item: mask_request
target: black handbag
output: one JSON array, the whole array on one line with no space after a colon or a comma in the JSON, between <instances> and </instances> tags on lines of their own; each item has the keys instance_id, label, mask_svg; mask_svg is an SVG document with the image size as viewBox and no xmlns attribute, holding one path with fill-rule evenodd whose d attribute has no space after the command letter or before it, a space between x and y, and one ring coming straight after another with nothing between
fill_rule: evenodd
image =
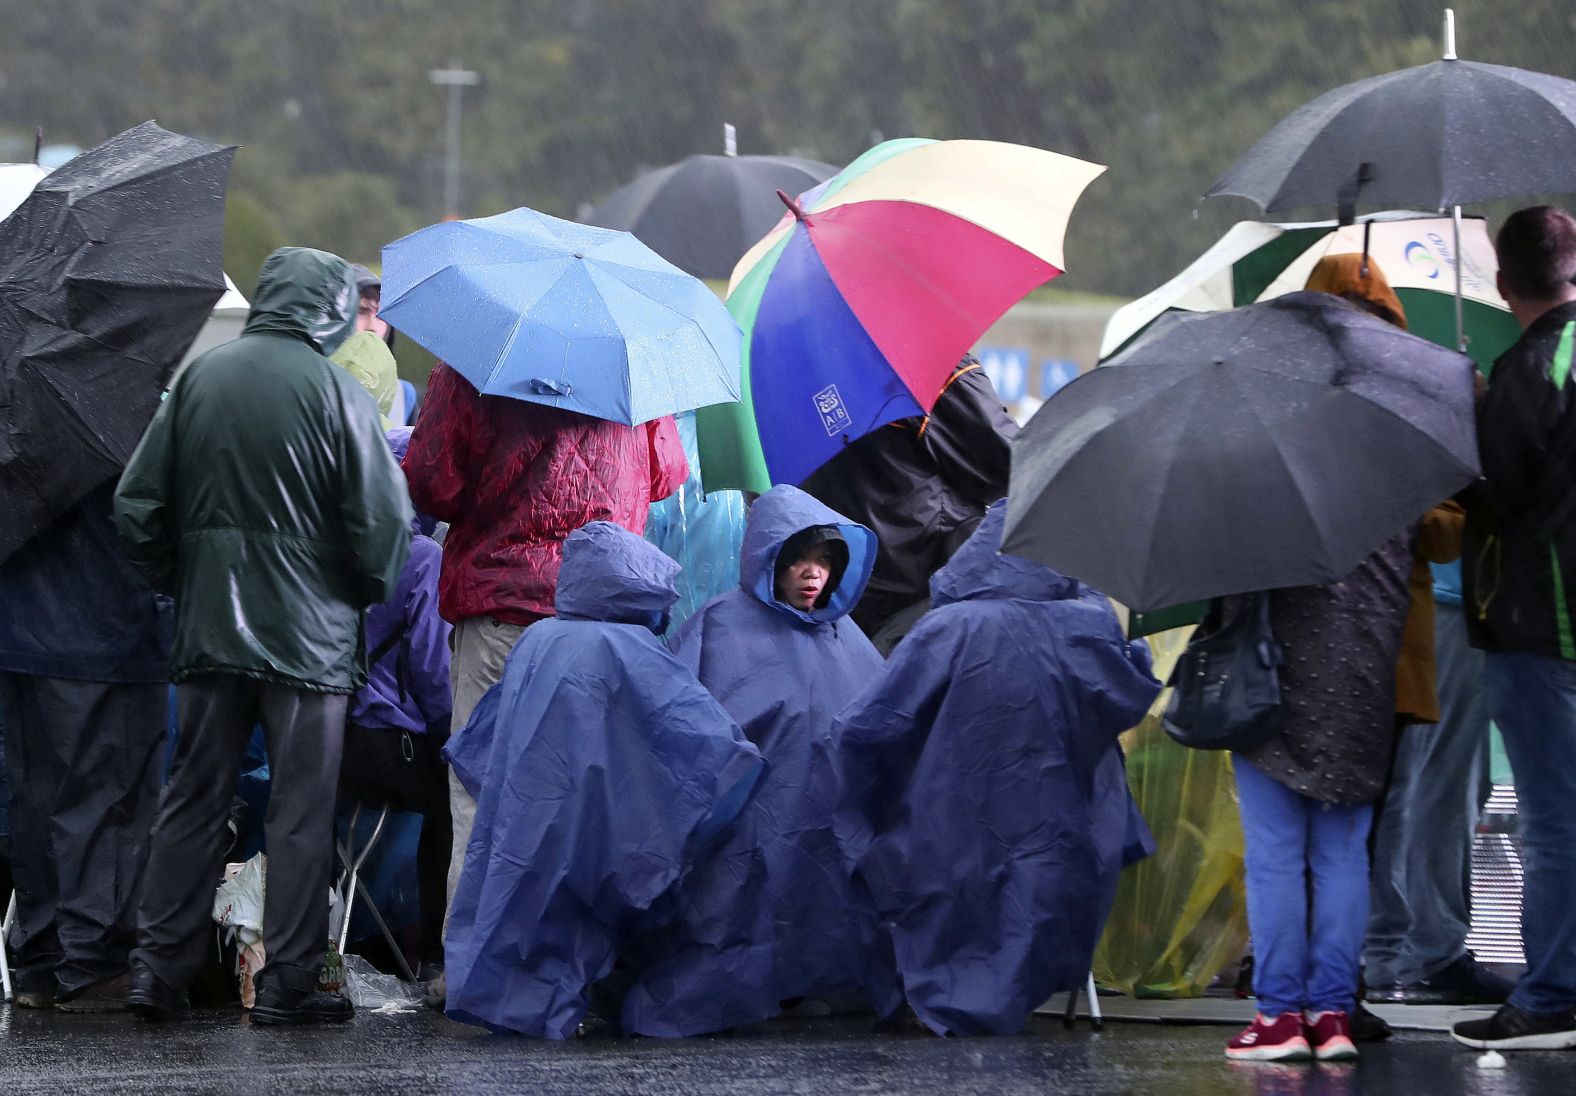
<instances>
[{"instance_id":1,"label":"black handbag","mask_svg":"<svg viewBox=\"0 0 1576 1096\"><path fill-rule=\"evenodd\" d=\"M1174 689L1163 717L1164 730L1178 743L1195 749L1243 751L1259 745L1279 729L1283 717L1278 669L1284 664L1284 654L1271 629L1268 592L1214 601L1178 662L1171 683Z\"/></svg>"}]
</instances>

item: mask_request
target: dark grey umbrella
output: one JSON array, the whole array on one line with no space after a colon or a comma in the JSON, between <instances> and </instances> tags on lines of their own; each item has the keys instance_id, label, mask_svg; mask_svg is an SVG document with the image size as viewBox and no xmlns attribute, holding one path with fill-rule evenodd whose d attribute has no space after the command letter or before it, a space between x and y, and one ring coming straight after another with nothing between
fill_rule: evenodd
<instances>
[{"instance_id":1,"label":"dark grey umbrella","mask_svg":"<svg viewBox=\"0 0 1576 1096\"><path fill-rule=\"evenodd\" d=\"M694 277L727 279L739 259L785 215L777 190L796 195L835 175L837 167L816 161L792 157L693 155L683 161L644 173L600 203L585 220L600 227L629 231L658 254Z\"/></svg>"},{"instance_id":2,"label":"dark grey umbrella","mask_svg":"<svg viewBox=\"0 0 1576 1096\"><path fill-rule=\"evenodd\" d=\"M1304 207L1334 208L1346 187L1353 202L1377 209L1420 208L1441 210L1491 200L1576 191L1576 81L1504 66L1449 59L1361 80L1322 94L1279 122L1210 187L1208 196L1240 196L1273 213Z\"/></svg>"},{"instance_id":3,"label":"dark grey umbrella","mask_svg":"<svg viewBox=\"0 0 1576 1096\"><path fill-rule=\"evenodd\" d=\"M147 122L85 152L41 180L19 207L0 223L0 500L0 560L103 481L119 474L156 410L165 383L226 289L222 264L225 192L233 149L182 136Z\"/></svg>"},{"instance_id":4,"label":"dark grey umbrella","mask_svg":"<svg viewBox=\"0 0 1576 1096\"><path fill-rule=\"evenodd\" d=\"M1014 442L1005 550L1034 559L1087 582L1132 608L1146 611L1232 593L1335 581L1378 546L1477 475L1471 359L1403 332L1330 295L1303 292L1217 314L1171 313L1108 363L1066 386L1043 406Z\"/></svg>"}]
</instances>

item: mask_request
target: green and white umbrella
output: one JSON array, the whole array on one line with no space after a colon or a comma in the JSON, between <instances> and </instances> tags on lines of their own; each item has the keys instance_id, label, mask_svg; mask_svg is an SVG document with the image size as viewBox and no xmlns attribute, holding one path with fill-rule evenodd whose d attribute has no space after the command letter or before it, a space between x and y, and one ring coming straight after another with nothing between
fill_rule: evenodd
<instances>
[{"instance_id":1,"label":"green and white umbrella","mask_svg":"<svg viewBox=\"0 0 1576 1096\"><path fill-rule=\"evenodd\" d=\"M1365 250L1384 273L1404 307L1411 332L1444 347L1456 346L1455 312L1456 268L1452 219L1423 213L1389 212L1342 227L1334 221L1282 224L1240 221L1196 261L1158 289L1115 312L1105 328L1100 355L1103 362L1168 311L1218 311L1265 300L1302 289L1319 257ZM1483 219L1464 218L1461 227L1461 288L1467 352L1484 370L1519 337L1519 328L1495 287L1496 257Z\"/></svg>"}]
</instances>

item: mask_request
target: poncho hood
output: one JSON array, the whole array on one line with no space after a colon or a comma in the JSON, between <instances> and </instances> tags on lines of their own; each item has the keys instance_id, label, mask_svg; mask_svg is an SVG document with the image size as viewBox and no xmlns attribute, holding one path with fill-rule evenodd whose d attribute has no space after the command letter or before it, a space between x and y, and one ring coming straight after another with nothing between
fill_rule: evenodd
<instances>
[{"instance_id":1,"label":"poncho hood","mask_svg":"<svg viewBox=\"0 0 1576 1096\"><path fill-rule=\"evenodd\" d=\"M332 253L309 248L287 247L271 252L262 267L243 335L274 334L300 338L325 356L336 350L353 332L359 299L349 263Z\"/></svg>"},{"instance_id":2,"label":"poncho hood","mask_svg":"<svg viewBox=\"0 0 1576 1096\"><path fill-rule=\"evenodd\" d=\"M565 541L555 602L557 617L566 620L599 621L642 625L660 634L666 627L668 615L678 596L674 583L680 571L679 565L655 546L614 523L598 520L574 532Z\"/></svg>"},{"instance_id":3,"label":"poncho hood","mask_svg":"<svg viewBox=\"0 0 1576 1096\"><path fill-rule=\"evenodd\" d=\"M877 543L874 532L830 509L806 493L790 485L780 485L760 496L750 507L740 558L740 586L745 592L778 611L808 623L827 623L841 619L854 608L868 583L876 557ZM834 526L847 546L849 559L838 585L825 606L804 612L776 598L774 587L778 557L787 541L803 529L815 526Z\"/></svg>"}]
</instances>

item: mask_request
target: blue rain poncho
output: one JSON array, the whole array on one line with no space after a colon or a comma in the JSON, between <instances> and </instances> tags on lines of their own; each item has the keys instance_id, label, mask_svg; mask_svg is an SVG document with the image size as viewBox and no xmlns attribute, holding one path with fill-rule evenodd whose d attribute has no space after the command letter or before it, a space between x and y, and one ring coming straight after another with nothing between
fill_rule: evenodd
<instances>
[{"instance_id":1,"label":"blue rain poncho","mask_svg":"<svg viewBox=\"0 0 1576 1096\"><path fill-rule=\"evenodd\" d=\"M609 973L626 940L649 920L685 871L742 809L765 764L724 710L657 637L673 603L677 565L653 546L613 524L597 521L567 538L557 591L557 617L529 627L508 659L504 673L445 751L459 779L477 800L476 819L446 934L447 1012L459 1020L551 1039L571 1037L587 1010L589 987Z\"/></svg>"},{"instance_id":2,"label":"blue rain poncho","mask_svg":"<svg viewBox=\"0 0 1576 1096\"><path fill-rule=\"evenodd\" d=\"M675 416L675 422L690 471L682 487L669 497L652 503L643 535L683 566L675 584L679 596L674 608L670 635L707 601L737 585L740 550L747 512L742 492L702 490L694 411Z\"/></svg>"},{"instance_id":3,"label":"blue rain poncho","mask_svg":"<svg viewBox=\"0 0 1576 1096\"><path fill-rule=\"evenodd\" d=\"M891 955L906 998L924 1024L940 1034L1013 1033L1052 993L1082 986L1127 853L1150 839L1131 805L1117 735L1139 722L1161 687L1148 672L1148 651L1130 647L1109 604L1091 590L1041 565L999 553L1005 504L997 502L973 536L931 581L933 607L893 652L886 675L837 721L833 734L845 788L837 816L838 837L860 887L867 888L890 935Z\"/></svg>"},{"instance_id":4,"label":"blue rain poncho","mask_svg":"<svg viewBox=\"0 0 1576 1096\"><path fill-rule=\"evenodd\" d=\"M722 704L767 759L768 771L715 858L698 867L682 888L684 907L678 924L650 945L654 964L625 1002L626 1029L652 1035L682 1035L756 1022L776 1014L780 1000L862 986L864 962L876 936L873 909L858 910L831 823L836 799L835 774L826 752L834 716L885 668L881 656L848 616L868 581L876 553L875 536L792 486L778 486L760 497L750 509L741 558L739 587L704 604L670 641L676 654ZM784 544L803 529L833 526L847 547L848 563L824 607L802 612L774 596L774 577Z\"/></svg>"}]
</instances>

